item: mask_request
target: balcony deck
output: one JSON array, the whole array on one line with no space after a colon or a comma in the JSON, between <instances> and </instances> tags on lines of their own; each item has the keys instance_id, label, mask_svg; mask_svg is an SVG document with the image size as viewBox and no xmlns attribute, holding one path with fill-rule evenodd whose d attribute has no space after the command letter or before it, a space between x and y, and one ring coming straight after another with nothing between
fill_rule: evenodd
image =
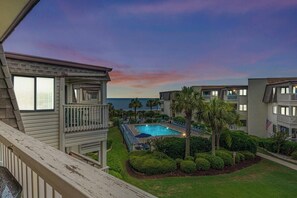
<instances>
[{"instance_id":1,"label":"balcony deck","mask_svg":"<svg viewBox=\"0 0 297 198\"><path fill-rule=\"evenodd\" d=\"M154 196L125 182L114 177L100 170L89 165L39 141L7 125L0 121L0 143L1 147L0 157L2 165L8 168L10 171L23 187L23 192L22 197L26 198L47 197L47 198L54 197L80 197L84 198L111 197L125 197L129 198L138 197L154 197Z\"/></svg>"}]
</instances>

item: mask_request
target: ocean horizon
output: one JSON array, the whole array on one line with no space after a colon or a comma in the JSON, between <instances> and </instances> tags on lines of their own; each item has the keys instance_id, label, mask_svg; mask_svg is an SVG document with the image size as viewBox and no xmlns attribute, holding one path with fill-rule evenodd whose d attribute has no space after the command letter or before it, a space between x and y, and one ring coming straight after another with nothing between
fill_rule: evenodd
<instances>
[{"instance_id":1,"label":"ocean horizon","mask_svg":"<svg viewBox=\"0 0 297 198\"><path fill-rule=\"evenodd\" d=\"M130 103L132 99L136 99L134 98L107 98L107 102L110 103L112 103L115 109L117 110L121 109L126 111L129 110L134 110L131 108L129 108L129 103ZM142 103L142 107L137 109L138 110L142 110L147 111L151 109L148 107L146 107L146 102L150 99L158 99L156 98L138 98L141 103ZM153 107L153 111L154 110L160 109L160 107Z\"/></svg>"}]
</instances>

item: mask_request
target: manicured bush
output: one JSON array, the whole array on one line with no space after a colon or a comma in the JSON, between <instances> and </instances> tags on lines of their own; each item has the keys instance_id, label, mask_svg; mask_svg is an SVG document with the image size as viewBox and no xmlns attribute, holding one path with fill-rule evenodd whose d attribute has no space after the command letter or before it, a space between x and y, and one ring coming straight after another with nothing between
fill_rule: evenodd
<instances>
[{"instance_id":1,"label":"manicured bush","mask_svg":"<svg viewBox=\"0 0 297 198\"><path fill-rule=\"evenodd\" d=\"M195 162L196 164L196 168L197 170L201 170L205 171L210 169L210 165L209 161L203 158L196 158Z\"/></svg>"},{"instance_id":2,"label":"manicured bush","mask_svg":"<svg viewBox=\"0 0 297 198\"><path fill-rule=\"evenodd\" d=\"M129 158L129 162L133 169L137 170L136 171L150 175L167 173L176 170L176 162L163 153L157 152L148 152L138 151L134 151L130 153Z\"/></svg>"},{"instance_id":3,"label":"manicured bush","mask_svg":"<svg viewBox=\"0 0 297 198\"><path fill-rule=\"evenodd\" d=\"M203 158L209 161L210 163L211 168L216 169L218 169L219 170L224 168L224 162L220 157L212 155L213 154L205 153L196 153L196 159L199 158Z\"/></svg>"},{"instance_id":4,"label":"manicured bush","mask_svg":"<svg viewBox=\"0 0 297 198\"><path fill-rule=\"evenodd\" d=\"M295 151L291 154L292 158L292 159L297 160L297 151Z\"/></svg>"},{"instance_id":5,"label":"manicured bush","mask_svg":"<svg viewBox=\"0 0 297 198\"><path fill-rule=\"evenodd\" d=\"M180 168L180 164L183 160L180 158L178 158L174 161L176 161L177 168Z\"/></svg>"},{"instance_id":6,"label":"manicured bush","mask_svg":"<svg viewBox=\"0 0 297 198\"><path fill-rule=\"evenodd\" d=\"M220 139L220 145L225 148L232 151L238 151L247 150L253 153L256 153L257 149L257 143L254 138L252 138L247 134L241 131L226 131L222 133Z\"/></svg>"},{"instance_id":7,"label":"manicured bush","mask_svg":"<svg viewBox=\"0 0 297 198\"><path fill-rule=\"evenodd\" d=\"M220 157L224 162L225 167L226 166L230 166L233 165L233 158L231 154L229 152L221 150L217 150L219 151L216 151L216 156Z\"/></svg>"},{"instance_id":8,"label":"manicured bush","mask_svg":"<svg viewBox=\"0 0 297 198\"><path fill-rule=\"evenodd\" d=\"M280 153L285 155L289 156L295 151L297 151L297 142L287 141L286 142L286 143L282 145L282 147L280 149Z\"/></svg>"},{"instance_id":9,"label":"manicured bush","mask_svg":"<svg viewBox=\"0 0 297 198\"><path fill-rule=\"evenodd\" d=\"M224 168L224 162L220 157L216 156L212 156L212 157L208 159L210 163L211 167L211 168L215 169L220 170Z\"/></svg>"},{"instance_id":10,"label":"manicured bush","mask_svg":"<svg viewBox=\"0 0 297 198\"><path fill-rule=\"evenodd\" d=\"M190 156L188 156L184 158L186 159L184 160L187 160L194 161L194 157Z\"/></svg>"},{"instance_id":11,"label":"manicured bush","mask_svg":"<svg viewBox=\"0 0 297 198\"><path fill-rule=\"evenodd\" d=\"M196 171L196 165L193 161L189 160L184 160L180 163L180 167L181 171L185 172L186 173L192 173Z\"/></svg>"},{"instance_id":12,"label":"manicured bush","mask_svg":"<svg viewBox=\"0 0 297 198\"><path fill-rule=\"evenodd\" d=\"M245 159L247 160L251 160L255 158L255 154L252 153L248 151L240 151L241 154L243 154Z\"/></svg>"},{"instance_id":13,"label":"manicured bush","mask_svg":"<svg viewBox=\"0 0 297 198\"><path fill-rule=\"evenodd\" d=\"M174 159L178 158L182 158L183 160L185 153L185 138L171 137L167 137L169 138L162 138L154 140L153 144L156 150L164 153L170 157ZM211 150L211 143L208 139L200 137L191 137L190 140L190 152L191 150L190 156L194 156L195 153L200 152L207 152Z\"/></svg>"},{"instance_id":14,"label":"manicured bush","mask_svg":"<svg viewBox=\"0 0 297 198\"><path fill-rule=\"evenodd\" d=\"M235 161L235 163L239 163L245 160L245 159L244 155L239 152L236 152Z\"/></svg>"},{"instance_id":15,"label":"manicured bush","mask_svg":"<svg viewBox=\"0 0 297 198\"><path fill-rule=\"evenodd\" d=\"M185 118L180 116L176 116L178 117L174 117L173 120L173 121L178 123L183 124L185 123Z\"/></svg>"}]
</instances>

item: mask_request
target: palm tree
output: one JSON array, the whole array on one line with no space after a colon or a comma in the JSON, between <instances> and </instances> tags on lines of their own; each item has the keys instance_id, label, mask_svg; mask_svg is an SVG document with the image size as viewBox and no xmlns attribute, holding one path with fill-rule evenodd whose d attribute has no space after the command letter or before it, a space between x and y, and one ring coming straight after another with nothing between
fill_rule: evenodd
<instances>
[{"instance_id":1,"label":"palm tree","mask_svg":"<svg viewBox=\"0 0 297 198\"><path fill-rule=\"evenodd\" d=\"M111 118L115 115L115 111L114 106L112 103L108 103L109 111L109 117Z\"/></svg>"},{"instance_id":2,"label":"palm tree","mask_svg":"<svg viewBox=\"0 0 297 198\"><path fill-rule=\"evenodd\" d=\"M191 87L183 87L181 91L176 94L176 97L175 102L172 106L173 110L179 113L183 113L186 120L186 140L185 157L189 156L190 154L190 143L191 127L191 123L194 110L195 111L200 111L204 108L204 104L203 99L201 93L196 91Z\"/></svg>"},{"instance_id":3,"label":"palm tree","mask_svg":"<svg viewBox=\"0 0 297 198\"><path fill-rule=\"evenodd\" d=\"M148 101L147 99L146 106L147 107L151 108L150 109L151 112L154 105L155 107L155 100L153 99L149 99Z\"/></svg>"},{"instance_id":4,"label":"palm tree","mask_svg":"<svg viewBox=\"0 0 297 198\"><path fill-rule=\"evenodd\" d=\"M142 103L140 102L138 98L134 98L136 99L132 99L129 105L129 108L133 108L134 109L135 121L137 117L137 108L141 108L142 107Z\"/></svg>"},{"instance_id":5,"label":"palm tree","mask_svg":"<svg viewBox=\"0 0 297 198\"><path fill-rule=\"evenodd\" d=\"M156 100L155 98L153 103L155 104L153 105L157 107L157 111L160 104L161 105L160 99L157 98Z\"/></svg>"},{"instance_id":6,"label":"palm tree","mask_svg":"<svg viewBox=\"0 0 297 198\"><path fill-rule=\"evenodd\" d=\"M220 99L216 98L214 98L206 105L205 109L201 114L200 120L202 120L212 131L212 154L215 155L215 148L219 149L220 147L220 137L222 130L232 124L238 124L239 120L239 116L231 105Z\"/></svg>"}]
</instances>

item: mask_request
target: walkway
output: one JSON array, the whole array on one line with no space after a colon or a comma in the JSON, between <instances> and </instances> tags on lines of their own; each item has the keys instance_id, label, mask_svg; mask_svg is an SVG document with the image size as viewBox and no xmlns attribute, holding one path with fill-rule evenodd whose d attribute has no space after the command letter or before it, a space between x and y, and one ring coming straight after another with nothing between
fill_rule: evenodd
<instances>
[{"instance_id":1,"label":"walkway","mask_svg":"<svg viewBox=\"0 0 297 198\"><path fill-rule=\"evenodd\" d=\"M295 170L297 170L297 165L295 164L290 163L283 160L279 159L275 157L270 156L262 153L257 152L257 155L263 158L274 162L282 165L292 169Z\"/></svg>"}]
</instances>

